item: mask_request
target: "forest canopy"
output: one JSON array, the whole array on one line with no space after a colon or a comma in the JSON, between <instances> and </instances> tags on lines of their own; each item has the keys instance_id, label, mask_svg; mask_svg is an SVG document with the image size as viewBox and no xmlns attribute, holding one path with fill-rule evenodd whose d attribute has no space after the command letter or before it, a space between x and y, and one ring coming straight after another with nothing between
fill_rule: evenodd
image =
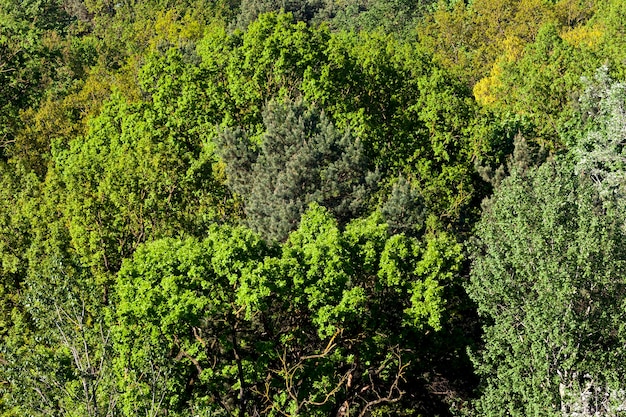
<instances>
[{"instance_id":1,"label":"forest canopy","mask_svg":"<svg viewBox=\"0 0 626 417\"><path fill-rule=\"evenodd\" d=\"M135 0L0 0L0 417L235 416L619 416L626 410L626 316L626 4L621 0Z\"/></svg>"}]
</instances>

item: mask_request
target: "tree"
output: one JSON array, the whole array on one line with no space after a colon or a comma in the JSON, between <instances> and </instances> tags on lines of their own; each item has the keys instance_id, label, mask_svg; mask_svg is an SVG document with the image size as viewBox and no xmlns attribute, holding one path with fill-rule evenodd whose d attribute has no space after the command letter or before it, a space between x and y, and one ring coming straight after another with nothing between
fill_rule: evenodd
<instances>
[{"instance_id":1,"label":"tree","mask_svg":"<svg viewBox=\"0 0 626 417\"><path fill-rule=\"evenodd\" d=\"M551 24L541 27L534 41L526 46L517 59L503 59L496 63L489 79L490 86L486 87L487 95L491 94L494 101L489 105L485 99L478 90L482 82L476 85L475 94L481 103L504 113L511 112L524 116L533 127L533 135L530 139L553 151L564 148L564 141L572 127L571 123L575 118L578 97L577 92L582 89L581 76L591 76L591 71L601 63L600 58L592 49L581 46L572 45L561 37L558 26Z\"/></svg>"},{"instance_id":2,"label":"tree","mask_svg":"<svg viewBox=\"0 0 626 417\"><path fill-rule=\"evenodd\" d=\"M59 57L53 42L44 42L46 31L61 30L67 22L67 16L55 1L38 1L26 3L9 0L3 0L0 4L0 147L5 155L6 150L15 140L14 136L19 127L19 111L37 103L48 84L47 80L55 78L54 69Z\"/></svg>"},{"instance_id":3,"label":"tree","mask_svg":"<svg viewBox=\"0 0 626 417\"><path fill-rule=\"evenodd\" d=\"M199 53L203 60L201 67L213 82L207 84L211 107L220 118L222 127L244 130L254 143L264 132L263 112L269 102L299 101L319 107L337 130L349 133L360 140L365 155L380 170L382 187L387 190L400 175L410 178L414 187L424 200L426 207L446 224L455 224L462 217L474 194L473 159L476 155L469 132L475 109L470 90L433 62L432 57L416 44L379 33L330 33L326 27L308 27L302 22L294 23L291 15L262 14L244 33L227 34L224 29L214 28L199 44Z\"/></svg>"},{"instance_id":4,"label":"tree","mask_svg":"<svg viewBox=\"0 0 626 417\"><path fill-rule=\"evenodd\" d=\"M431 347L424 337L432 329L439 330L445 324L447 305L443 290L454 282L460 263L460 248L448 234L430 235L422 241L400 235L390 235L378 214L349 223L343 233L328 212L315 204L304 215L298 229L291 234L283 246L278 266L283 275L276 293L281 295L267 310L275 325L282 341L276 350L285 352L283 357L279 356L277 378L273 378L270 393L274 393L276 410L287 409L294 413L327 415L339 412L366 413L371 409L390 407L395 410L412 403L412 398L428 395L419 375L423 363L414 355L424 358Z\"/></svg>"},{"instance_id":5,"label":"tree","mask_svg":"<svg viewBox=\"0 0 626 417\"><path fill-rule=\"evenodd\" d=\"M363 414L378 407L401 404L409 408L415 395L423 395L423 383L404 382L423 371L414 353L429 346L423 339L429 331L440 329L446 317L445 287L455 282L462 250L448 234L433 234L423 242L400 235L390 236L378 215L352 222L342 232L328 211L314 204L304 215L299 227L281 247L268 247L257 235L242 227L213 226L204 240L161 240L143 245L120 271L116 288L116 367L125 394L122 399L125 414L187 413L191 410L213 413L322 416L349 410Z\"/></svg>"},{"instance_id":6,"label":"tree","mask_svg":"<svg viewBox=\"0 0 626 417\"><path fill-rule=\"evenodd\" d=\"M227 168L232 188L244 199L247 224L269 240L282 241L293 230L297 228L299 219L311 202L316 202L330 209L336 218L343 224L365 212L369 203L368 199L376 188L377 173L365 155L360 141L348 133L343 133L336 129L324 113L303 103L273 103L269 104L264 113L265 131L261 137L257 151L251 138L242 131L225 130L220 136L218 145Z\"/></svg>"},{"instance_id":7,"label":"tree","mask_svg":"<svg viewBox=\"0 0 626 417\"><path fill-rule=\"evenodd\" d=\"M7 283L7 296L2 298L2 310L9 310L13 324L2 328L2 365L3 399L12 412L23 415L109 415L117 410L116 382L111 373L111 335L106 313L111 306L111 292L115 276L124 258L130 256L141 242L167 236L185 236L204 233L209 224L225 215L217 207L229 198L215 165L213 147L207 140L207 125L200 109L198 74L191 65L185 66L180 51L148 59L140 77L146 100L136 103L118 94L106 103L98 116L91 121L85 137L54 141L51 158L52 165L41 184L33 173L8 170L2 179L14 196L6 199L2 212L1 244L3 285Z\"/></svg>"},{"instance_id":8,"label":"tree","mask_svg":"<svg viewBox=\"0 0 626 417\"><path fill-rule=\"evenodd\" d=\"M623 214L606 211L588 177L575 174L570 161L548 161L540 167L523 172L515 169L485 204L483 216L477 227L477 239L472 250L473 263L468 291L484 321L484 347L476 353L477 372L483 379L482 397L476 403L476 415L573 415L615 415L624 406L626 399L618 385L623 380L624 340L623 324L623 305L626 294Z\"/></svg>"},{"instance_id":9,"label":"tree","mask_svg":"<svg viewBox=\"0 0 626 417\"><path fill-rule=\"evenodd\" d=\"M607 202L614 199L621 202L624 195L624 186L626 186L624 144L626 137L626 84L612 80L608 73L608 68L603 65L592 80L586 79L586 89L580 100L581 132L580 137L572 137L572 148L577 160L576 171L581 175L587 176L591 179Z\"/></svg>"},{"instance_id":10,"label":"tree","mask_svg":"<svg viewBox=\"0 0 626 417\"><path fill-rule=\"evenodd\" d=\"M147 97L146 101L134 102L117 94L106 104L98 117L92 120L86 137L75 138L68 144L59 143L53 154L54 169L50 179L50 187L59 187L65 198L59 209L67 222L75 250L82 256L85 263L99 270L115 274L123 259L131 254L140 242L156 238L182 234L201 234L209 224L225 215L220 206L222 202L228 204L228 194L219 177L212 145L208 139L212 128L204 115L201 84L197 81L200 75L192 65L185 65L184 57L175 49L164 56L153 56L153 60L148 60L141 74L142 86Z\"/></svg>"},{"instance_id":11,"label":"tree","mask_svg":"<svg viewBox=\"0 0 626 417\"><path fill-rule=\"evenodd\" d=\"M16 290L9 299L11 325L3 329L0 374L3 382L1 390L3 415L12 416L21 415L106 416L114 410L117 397L109 366L110 338L105 316L107 305L107 290L102 277L83 264L72 246L65 222L59 215L59 202L63 197L58 189L51 189L50 184L42 185L33 172L25 173L16 168L14 181L22 187L21 192L14 192L15 199L9 209L2 213L12 221L8 223L13 241L11 249L2 247L4 266L2 281L8 283L12 277ZM9 176L3 176L4 184L9 185Z\"/></svg>"},{"instance_id":12,"label":"tree","mask_svg":"<svg viewBox=\"0 0 626 417\"><path fill-rule=\"evenodd\" d=\"M336 126L358 134L363 143L365 151L380 170L383 184L390 185L401 175L411 179L414 187L424 200L426 208L448 224L458 221L474 193L471 162L473 149L468 129L476 111L469 90L444 69L433 62L433 57L417 44L399 41L392 36L364 33L357 34L338 34L331 39L327 62L319 66L318 72L311 71L303 83L306 99L319 104L331 116Z\"/></svg>"},{"instance_id":13,"label":"tree","mask_svg":"<svg viewBox=\"0 0 626 417\"><path fill-rule=\"evenodd\" d=\"M431 0L396 0L390 1L360 0L348 2L341 2L329 0L323 3L315 18L315 22L327 22L334 31L355 32L373 32L380 31L400 37L409 38L417 22L433 8L435 1Z\"/></svg>"},{"instance_id":14,"label":"tree","mask_svg":"<svg viewBox=\"0 0 626 417\"><path fill-rule=\"evenodd\" d=\"M239 13L231 25L243 31L255 20L262 14L271 12L280 13L291 13L296 21L302 21L308 23L312 21L324 4L323 0L291 0L287 1L269 0L241 0L239 8Z\"/></svg>"},{"instance_id":15,"label":"tree","mask_svg":"<svg viewBox=\"0 0 626 417\"><path fill-rule=\"evenodd\" d=\"M263 263L263 257L272 254L268 247L252 232L242 228L212 227L203 241L164 239L142 246L120 271L116 288L116 312L115 341L117 374L123 391L120 407L125 415L160 415L164 409L171 415L187 415L194 410L243 416L262 405L251 401L250 387L257 382L259 370L265 363L263 352L272 344L267 338L260 336L259 325L253 318L259 313L255 301L267 294L267 290L248 287L256 282L257 270Z\"/></svg>"}]
</instances>

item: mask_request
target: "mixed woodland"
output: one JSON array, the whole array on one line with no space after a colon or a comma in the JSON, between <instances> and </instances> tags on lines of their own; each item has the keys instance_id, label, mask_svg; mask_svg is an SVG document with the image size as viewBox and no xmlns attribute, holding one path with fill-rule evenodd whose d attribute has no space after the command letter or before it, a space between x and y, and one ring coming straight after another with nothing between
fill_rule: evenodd
<instances>
[{"instance_id":1,"label":"mixed woodland","mask_svg":"<svg viewBox=\"0 0 626 417\"><path fill-rule=\"evenodd\" d=\"M619 0L0 0L0 417L263 416L626 416L626 2Z\"/></svg>"}]
</instances>

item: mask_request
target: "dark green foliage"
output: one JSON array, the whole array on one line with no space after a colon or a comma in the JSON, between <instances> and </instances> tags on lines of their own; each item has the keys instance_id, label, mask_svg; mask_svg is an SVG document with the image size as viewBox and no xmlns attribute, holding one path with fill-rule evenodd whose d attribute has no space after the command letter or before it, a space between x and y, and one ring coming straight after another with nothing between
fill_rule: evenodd
<instances>
[{"instance_id":1,"label":"dark green foliage","mask_svg":"<svg viewBox=\"0 0 626 417\"><path fill-rule=\"evenodd\" d=\"M435 0L361 0L341 2L336 0L327 0L316 16L316 21L327 21L331 28L338 31L361 31L372 32L381 31L403 37L410 37L414 28L425 13L434 8Z\"/></svg>"},{"instance_id":2,"label":"dark green foliage","mask_svg":"<svg viewBox=\"0 0 626 417\"><path fill-rule=\"evenodd\" d=\"M0 148L1 156L7 152L3 149L10 146L14 142L16 131L19 127L19 112L36 103L43 93L47 85L46 78L51 76L54 72L53 68L57 63L54 49L44 43L43 38L46 29L58 29L57 24L62 27L62 20L56 23L57 14L62 14L61 7L54 2L37 1L33 2L23 2L8 0L3 0L0 4Z\"/></svg>"},{"instance_id":3,"label":"dark green foliage","mask_svg":"<svg viewBox=\"0 0 626 417\"><path fill-rule=\"evenodd\" d=\"M239 13L232 26L238 29L245 30L251 22L257 19L259 15L270 12L281 13L291 13L296 21L301 21L310 24L327 24L332 31L358 32L362 31L374 32L378 31L402 37L409 37L412 30L425 13L434 8L435 0L354 0L342 2L335 0L242 0L239 9Z\"/></svg>"},{"instance_id":4,"label":"dark green foliage","mask_svg":"<svg viewBox=\"0 0 626 417\"><path fill-rule=\"evenodd\" d=\"M520 174L525 173L531 169L538 166L545 161L546 157L544 149L541 149L536 143L529 143L521 133L518 133L513 140L513 152L506 157L506 162L500 165L497 169L493 170L490 166L477 166L477 170L483 180L495 187L499 186L504 179L514 171Z\"/></svg>"},{"instance_id":5,"label":"dark green foliage","mask_svg":"<svg viewBox=\"0 0 626 417\"><path fill-rule=\"evenodd\" d=\"M233 23L233 26L238 29L245 30L249 24L256 20L262 14L272 12L291 13L296 21L310 22L317 15L324 4L324 0L242 0L239 9L239 13L236 19Z\"/></svg>"},{"instance_id":6,"label":"dark green foliage","mask_svg":"<svg viewBox=\"0 0 626 417\"><path fill-rule=\"evenodd\" d=\"M412 183L401 176L393 186L388 199L382 207L381 211L392 233L404 233L408 235L419 234L424 228L427 215L424 200L417 190L410 184Z\"/></svg>"},{"instance_id":7,"label":"dark green foliage","mask_svg":"<svg viewBox=\"0 0 626 417\"><path fill-rule=\"evenodd\" d=\"M269 101L300 100L320 107L336 128L358 137L368 158L380 169L382 183L392 183L400 173L412 178L415 187L423 197L427 207L447 224L456 222L473 197L474 191L473 165L471 161L475 151L470 134L470 121L474 115L475 107L470 98L470 90L455 80L443 69L434 64L431 57L421 51L418 45L381 34L332 34L324 27L308 27L302 23L294 23L291 15L264 14L250 26L245 34L228 35L225 31L215 30L199 44L202 66L214 81L209 86L212 98L220 101L211 106L222 114L222 125L242 129L254 140L264 131L262 111Z\"/></svg>"},{"instance_id":8,"label":"dark green foliage","mask_svg":"<svg viewBox=\"0 0 626 417\"><path fill-rule=\"evenodd\" d=\"M624 248L623 216L607 214L589 180L575 174L570 164L561 161L546 163L539 168L523 172L516 170L504 181L484 207L484 215L478 226L469 292L486 322L483 349L477 356L478 373L484 376L483 394L478 403L477 415L556 415L573 415L577 412L599 412L611 416L625 400L617 382L623 380L624 336L621 323L626 286L624 279L626 256ZM595 404L585 399L589 393L603 399Z\"/></svg>"},{"instance_id":9,"label":"dark green foliage","mask_svg":"<svg viewBox=\"0 0 626 417\"><path fill-rule=\"evenodd\" d=\"M377 175L372 165L365 156L361 142L348 133L343 133L335 128L324 113L313 107L300 103L285 102L281 103L271 102L264 112L265 133L260 137L258 146L244 132L228 130L221 133L218 144L224 161L227 165L231 186L244 199L247 224L270 240L283 241L289 232L297 228L300 217L311 202L316 202L329 209L342 225L367 211L369 200L376 187Z\"/></svg>"}]
</instances>

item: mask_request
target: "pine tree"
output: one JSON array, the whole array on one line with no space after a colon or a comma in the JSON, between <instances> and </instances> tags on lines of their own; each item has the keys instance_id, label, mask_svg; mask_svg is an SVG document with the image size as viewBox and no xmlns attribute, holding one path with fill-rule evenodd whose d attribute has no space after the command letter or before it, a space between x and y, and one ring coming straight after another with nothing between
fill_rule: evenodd
<instances>
[{"instance_id":1,"label":"pine tree","mask_svg":"<svg viewBox=\"0 0 626 417\"><path fill-rule=\"evenodd\" d=\"M227 166L230 184L235 192L243 198L248 225L269 240L283 241L289 232L296 229L302 214L311 202L316 202L329 209L342 225L367 211L369 199L375 189L378 175L365 155L360 141L347 132L337 130L324 112L300 102L272 102L266 107L263 118L265 129L257 146L243 130L224 130L218 138L221 155Z\"/></svg>"}]
</instances>

